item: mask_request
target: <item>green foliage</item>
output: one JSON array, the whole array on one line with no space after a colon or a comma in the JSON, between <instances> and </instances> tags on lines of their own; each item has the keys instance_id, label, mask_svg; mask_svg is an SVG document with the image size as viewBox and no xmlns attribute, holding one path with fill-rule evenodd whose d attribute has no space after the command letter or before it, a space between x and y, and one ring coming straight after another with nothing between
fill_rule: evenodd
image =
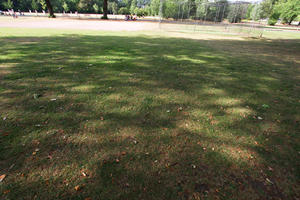
<instances>
[{"instance_id":1,"label":"green foliage","mask_svg":"<svg viewBox=\"0 0 300 200\"><path fill-rule=\"evenodd\" d=\"M238 4L234 4L230 6L230 10L228 14L228 21L231 23L237 23L241 22L241 21L243 17L243 11L245 7L243 6L245 5Z\"/></svg>"},{"instance_id":2,"label":"green foliage","mask_svg":"<svg viewBox=\"0 0 300 200\"><path fill-rule=\"evenodd\" d=\"M281 18L283 23L287 23L290 24L296 17L300 15L300 0L287 0L285 3L284 1L278 2L278 3L275 7L276 12L279 13L280 13L280 18Z\"/></svg>"},{"instance_id":3,"label":"green foliage","mask_svg":"<svg viewBox=\"0 0 300 200\"><path fill-rule=\"evenodd\" d=\"M276 3L269 18L268 23L270 25L275 25L279 18L280 20L281 18L282 23L286 23L289 24L300 15L300 1L291 0L287 0L287 1L282 0L277 2Z\"/></svg>"},{"instance_id":4,"label":"green foliage","mask_svg":"<svg viewBox=\"0 0 300 200\"><path fill-rule=\"evenodd\" d=\"M130 8L130 12L131 14L135 14L135 9L137 6L137 0L132 0Z\"/></svg>"},{"instance_id":5,"label":"green foliage","mask_svg":"<svg viewBox=\"0 0 300 200\"><path fill-rule=\"evenodd\" d=\"M38 10L39 9L39 5L37 1L36 0L32 0L31 5L32 10Z\"/></svg>"},{"instance_id":6,"label":"green foliage","mask_svg":"<svg viewBox=\"0 0 300 200\"><path fill-rule=\"evenodd\" d=\"M100 9L99 10L99 6L95 3L93 6L94 11L97 13L98 13Z\"/></svg>"},{"instance_id":7,"label":"green foliage","mask_svg":"<svg viewBox=\"0 0 300 200\"><path fill-rule=\"evenodd\" d=\"M13 7L13 1L12 0L8 0L2 3L5 9L12 9Z\"/></svg>"},{"instance_id":8,"label":"green foliage","mask_svg":"<svg viewBox=\"0 0 300 200\"><path fill-rule=\"evenodd\" d=\"M130 14L130 12L128 8L126 7L122 7L120 8L118 13L121 14L125 15Z\"/></svg>"},{"instance_id":9,"label":"green foliage","mask_svg":"<svg viewBox=\"0 0 300 200\"><path fill-rule=\"evenodd\" d=\"M207 0L163 0L162 9L162 16L165 18L171 18L176 20L181 19L194 19L219 22L225 18L226 18L233 23L240 22L243 18L256 20L269 18L269 23L274 24L279 19L281 19L283 23L287 23L289 24L299 16L300 5L300 0L263 0L260 4L246 5L230 4L225 0L217 0L213 1ZM157 16L160 12L160 8L161 0L113 0L108 3L108 13L112 13L114 14L120 13L128 14L126 13L136 14L140 16L149 15ZM71 12L78 11L84 13L102 13L103 0L51 0L51 2L54 12L73 11ZM47 10L45 0L1 0L3 1L0 5L0 9L12 9L25 11L32 10ZM121 11L118 10L124 7Z\"/></svg>"},{"instance_id":10,"label":"green foliage","mask_svg":"<svg viewBox=\"0 0 300 200\"><path fill-rule=\"evenodd\" d=\"M115 2L108 2L108 9L109 13L116 14L118 13L118 4Z\"/></svg>"},{"instance_id":11,"label":"green foliage","mask_svg":"<svg viewBox=\"0 0 300 200\"><path fill-rule=\"evenodd\" d=\"M254 9L255 5L249 5L247 9L246 18L247 19L252 19L252 13Z\"/></svg>"},{"instance_id":12,"label":"green foliage","mask_svg":"<svg viewBox=\"0 0 300 200\"><path fill-rule=\"evenodd\" d=\"M274 2L276 1L272 0L265 0L260 3L259 15L260 19L264 19L269 17L272 13L274 5Z\"/></svg>"},{"instance_id":13,"label":"green foliage","mask_svg":"<svg viewBox=\"0 0 300 200\"><path fill-rule=\"evenodd\" d=\"M45 0L38 0L41 6L42 10L46 10L47 8L47 6Z\"/></svg>"},{"instance_id":14,"label":"green foliage","mask_svg":"<svg viewBox=\"0 0 300 200\"><path fill-rule=\"evenodd\" d=\"M163 17L165 18L169 18L178 19L179 17L179 8L184 6L179 4L179 2L172 0L165 0L163 7ZM182 13L184 12L183 10Z\"/></svg>"},{"instance_id":15,"label":"green foliage","mask_svg":"<svg viewBox=\"0 0 300 200\"><path fill-rule=\"evenodd\" d=\"M70 10L68 5L65 1L62 6L64 10L64 11L68 12Z\"/></svg>"},{"instance_id":16,"label":"green foliage","mask_svg":"<svg viewBox=\"0 0 300 200\"><path fill-rule=\"evenodd\" d=\"M80 0L78 4L78 11L80 12L87 13L91 13L95 11L93 6L94 6L95 3L94 0Z\"/></svg>"},{"instance_id":17,"label":"green foliage","mask_svg":"<svg viewBox=\"0 0 300 200\"><path fill-rule=\"evenodd\" d=\"M151 15L155 16L159 15L160 1L161 0L152 0L150 4L151 14Z\"/></svg>"},{"instance_id":18,"label":"green foliage","mask_svg":"<svg viewBox=\"0 0 300 200\"><path fill-rule=\"evenodd\" d=\"M256 4L253 8L250 14L250 19L255 20L256 21L260 19L261 7L259 4Z\"/></svg>"},{"instance_id":19,"label":"green foliage","mask_svg":"<svg viewBox=\"0 0 300 200\"><path fill-rule=\"evenodd\" d=\"M280 16L280 13L279 13L274 10L270 17L269 16L268 23L270 25L275 25L277 22Z\"/></svg>"}]
</instances>

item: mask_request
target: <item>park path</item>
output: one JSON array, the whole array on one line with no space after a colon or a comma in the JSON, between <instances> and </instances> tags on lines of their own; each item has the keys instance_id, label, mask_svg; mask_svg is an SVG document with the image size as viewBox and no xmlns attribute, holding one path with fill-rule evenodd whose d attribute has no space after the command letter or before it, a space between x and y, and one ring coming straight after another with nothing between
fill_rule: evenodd
<instances>
[{"instance_id":1,"label":"park path","mask_svg":"<svg viewBox=\"0 0 300 200\"><path fill-rule=\"evenodd\" d=\"M143 31L158 30L158 23L150 22L127 21L119 20L107 20L109 21L101 20L91 20L69 19L63 19L61 18L53 19L38 17L20 17L16 19L9 17L0 17L0 27L5 28L3 27L18 28L46 28L67 29L71 29L92 30L115 31Z\"/></svg>"}]
</instances>

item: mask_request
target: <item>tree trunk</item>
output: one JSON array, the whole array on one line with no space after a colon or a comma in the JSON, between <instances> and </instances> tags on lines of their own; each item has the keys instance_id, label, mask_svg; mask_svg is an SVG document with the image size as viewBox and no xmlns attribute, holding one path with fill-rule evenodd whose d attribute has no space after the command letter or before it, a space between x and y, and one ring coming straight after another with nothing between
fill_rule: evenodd
<instances>
[{"instance_id":1,"label":"tree trunk","mask_svg":"<svg viewBox=\"0 0 300 200\"><path fill-rule=\"evenodd\" d=\"M108 19L107 15L108 13L108 7L107 9L108 4L108 0L104 0L103 3L103 14L102 19Z\"/></svg>"},{"instance_id":2,"label":"tree trunk","mask_svg":"<svg viewBox=\"0 0 300 200\"><path fill-rule=\"evenodd\" d=\"M49 13L49 17L51 18L55 18L55 17L52 6L50 0L45 0L47 8Z\"/></svg>"},{"instance_id":3,"label":"tree trunk","mask_svg":"<svg viewBox=\"0 0 300 200\"><path fill-rule=\"evenodd\" d=\"M293 21L297 16L295 14L294 17L293 15L288 23L290 26Z\"/></svg>"}]
</instances>

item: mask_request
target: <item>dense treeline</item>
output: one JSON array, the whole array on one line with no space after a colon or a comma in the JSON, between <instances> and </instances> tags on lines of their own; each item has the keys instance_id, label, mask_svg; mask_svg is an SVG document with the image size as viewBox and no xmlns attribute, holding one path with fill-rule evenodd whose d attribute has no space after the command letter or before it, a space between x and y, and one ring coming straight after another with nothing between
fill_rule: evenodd
<instances>
[{"instance_id":1,"label":"dense treeline","mask_svg":"<svg viewBox=\"0 0 300 200\"><path fill-rule=\"evenodd\" d=\"M109 0L108 2L104 0L50 0L53 8L54 12L74 12L76 11L82 13L103 13L106 6L103 5L107 2L107 10L108 14L135 14L139 16L151 15L156 16L161 14L165 18L171 18L176 20L181 19L195 19L220 22L224 19L228 19L231 23L239 22L243 19L250 19L255 20L264 19L268 19L269 24L275 24L280 18L283 23L287 23L289 24L299 16L300 16L300 0L263 0L260 4L240 3L230 3L226 0L217 0L213 1L209 0L163 0L161 5L161 0ZM23 11L34 10L40 11L47 10L46 0L0 0L0 10L9 9L19 10Z\"/></svg>"},{"instance_id":2,"label":"dense treeline","mask_svg":"<svg viewBox=\"0 0 300 200\"><path fill-rule=\"evenodd\" d=\"M259 4L251 5L248 7L247 16L248 19L256 20L268 18L268 22L270 25L274 25L280 18L283 24L284 23L291 24L291 22L299 17L300 17L300 0L264 0Z\"/></svg>"}]
</instances>

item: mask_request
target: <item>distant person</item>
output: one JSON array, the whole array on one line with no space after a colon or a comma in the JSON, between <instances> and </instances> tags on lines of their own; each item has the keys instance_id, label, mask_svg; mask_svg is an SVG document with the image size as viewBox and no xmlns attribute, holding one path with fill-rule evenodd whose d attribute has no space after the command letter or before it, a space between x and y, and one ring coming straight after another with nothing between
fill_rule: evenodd
<instances>
[{"instance_id":1,"label":"distant person","mask_svg":"<svg viewBox=\"0 0 300 200\"><path fill-rule=\"evenodd\" d=\"M125 17L125 21L128 21L129 19L129 15L126 14Z\"/></svg>"}]
</instances>

